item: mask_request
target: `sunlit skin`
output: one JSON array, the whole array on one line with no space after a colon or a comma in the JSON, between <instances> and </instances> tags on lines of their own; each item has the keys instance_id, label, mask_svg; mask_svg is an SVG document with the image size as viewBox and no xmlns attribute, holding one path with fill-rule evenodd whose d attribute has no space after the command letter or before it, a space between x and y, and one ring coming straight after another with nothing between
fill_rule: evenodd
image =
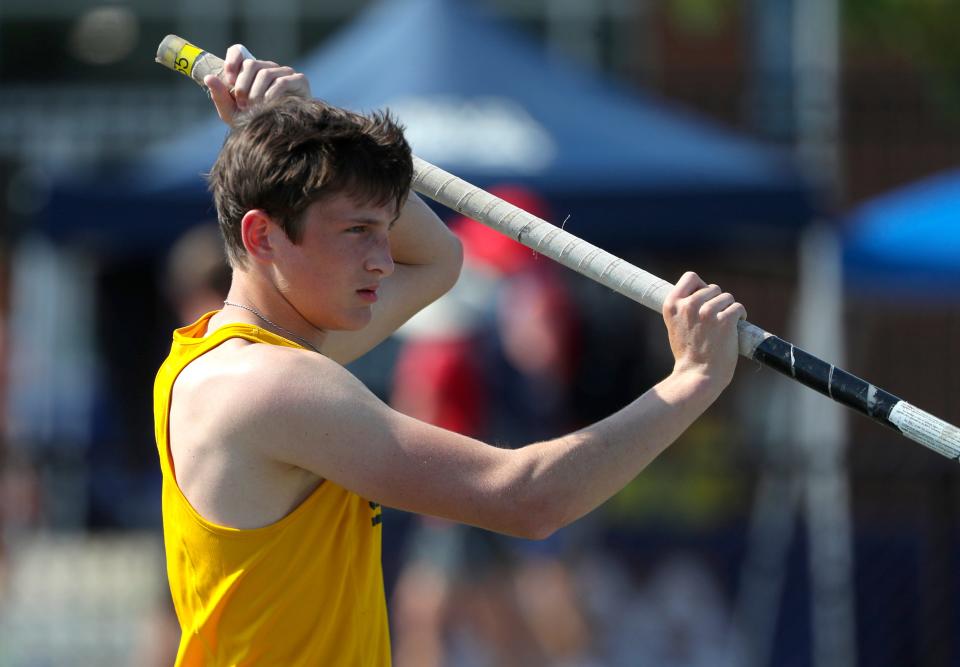
<instances>
[{"instance_id":1,"label":"sunlit skin","mask_svg":"<svg viewBox=\"0 0 960 667\"><path fill-rule=\"evenodd\" d=\"M732 296L688 271L664 301L663 316L675 364L669 375L637 399L609 417L579 431L509 451L427 424L390 409L343 367L381 342L414 314L449 290L459 275L463 252L457 240L418 197L410 194L400 212L339 196L312 203L307 210L303 240L294 244L263 210L248 210L241 221L245 261L235 269L228 300L258 309L274 326L241 308L227 307L211 319L207 332L230 323L256 324L283 336L286 329L308 344L292 348L231 339L193 361L179 374L173 389L170 419L170 446L178 484L196 510L210 520L238 528L263 527L285 516L325 479L383 505L454 520L513 535L540 539L597 507L629 482L701 415L732 380L737 361L737 323L747 312ZM238 45L227 52L226 80L210 86L219 115L229 123L237 109L280 94L309 95L309 86L303 76L269 62L246 59Z\"/></svg>"}]
</instances>

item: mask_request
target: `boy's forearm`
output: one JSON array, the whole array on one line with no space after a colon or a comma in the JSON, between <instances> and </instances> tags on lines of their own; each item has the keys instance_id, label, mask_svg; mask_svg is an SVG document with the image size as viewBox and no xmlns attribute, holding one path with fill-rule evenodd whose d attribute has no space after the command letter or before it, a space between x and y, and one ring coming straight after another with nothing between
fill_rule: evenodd
<instances>
[{"instance_id":1,"label":"boy's forearm","mask_svg":"<svg viewBox=\"0 0 960 667\"><path fill-rule=\"evenodd\" d=\"M462 258L462 250L459 240L420 198L415 193L411 192L391 233L391 252L395 263L404 265L417 266L437 264L455 264L458 271Z\"/></svg>"}]
</instances>

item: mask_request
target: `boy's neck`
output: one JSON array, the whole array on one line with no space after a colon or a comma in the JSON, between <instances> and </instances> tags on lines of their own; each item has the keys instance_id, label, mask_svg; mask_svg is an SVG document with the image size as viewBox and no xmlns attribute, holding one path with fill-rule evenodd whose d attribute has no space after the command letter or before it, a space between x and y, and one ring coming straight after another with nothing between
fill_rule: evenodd
<instances>
[{"instance_id":1,"label":"boy's neck","mask_svg":"<svg viewBox=\"0 0 960 667\"><path fill-rule=\"evenodd\" d=\"M326 336L326 332L315 327L300 314L295 307L271 284L265 285L258 277L249 275L246 271L235 269L232 282L222 310L211 319L210 331L231 322L242 322L253 324L318 351Z\"/></svg>"}]
</instances>

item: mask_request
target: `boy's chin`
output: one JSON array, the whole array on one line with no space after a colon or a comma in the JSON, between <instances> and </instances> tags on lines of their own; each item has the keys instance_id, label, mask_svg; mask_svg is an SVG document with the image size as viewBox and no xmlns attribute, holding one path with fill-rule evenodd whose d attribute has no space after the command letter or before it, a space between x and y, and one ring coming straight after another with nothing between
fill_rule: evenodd
<instances>
[{"instance_id":1,"label":"boy's chin","mask_svg":"<svg viewBox=\"0 0 960 667\"><path fill-rule=\"evenodd\" d=\"M365 311L352 313L348 316L341 318L337 325L328 329L329 330L348 331L360 331L368 326L372 319L372 312L368 307Z\"/></svg>"}]
</instances>

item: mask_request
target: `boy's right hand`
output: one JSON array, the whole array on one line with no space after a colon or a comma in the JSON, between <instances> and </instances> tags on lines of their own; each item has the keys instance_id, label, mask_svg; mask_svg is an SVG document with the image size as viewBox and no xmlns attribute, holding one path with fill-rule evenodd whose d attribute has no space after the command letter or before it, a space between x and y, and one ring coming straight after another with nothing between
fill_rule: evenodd
<instances>
[{"instance_id":1,"label":"boy's right hand","mask_svg":"<svg viewBox=\"0 0 960 667\"><path fill-rule=\"evenodd\" d=\"M663 315L668 331L669 342L675 359L674 374L692 373L713 383L723 389L732 378L738 359L738 321L746 318L746 309L731 294L723 292L717 285L708 285L695 273L687 271L664 300Z\"/></svg>"},{"instance_id":2,"label":"boy's right hand","mask_svg":"<svg viewBox=\"0 0 960 667\"><path fill-rule=\"evenodd\" d=\"M225 59L224 69L220 77L209 75L204 79L204 83L208 88L220 118L231 126L237 113L266 100L285 95L295 95L309 99L311 95L309 82L304 74L295 72L291 67L279 66L276 62L257 60L242 44L235 44L228 49Z\"/></svg>"}]
</instances>

